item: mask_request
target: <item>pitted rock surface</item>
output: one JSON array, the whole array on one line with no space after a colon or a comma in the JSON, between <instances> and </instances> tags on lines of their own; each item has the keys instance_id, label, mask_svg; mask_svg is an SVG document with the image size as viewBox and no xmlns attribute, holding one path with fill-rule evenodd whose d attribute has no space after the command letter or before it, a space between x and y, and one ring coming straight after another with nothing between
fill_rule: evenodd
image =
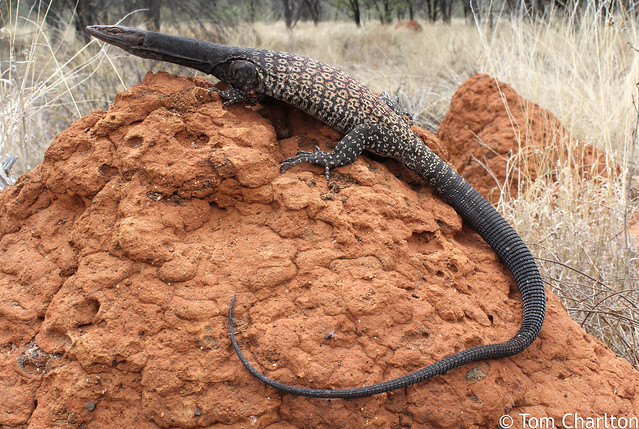
<instances>
[{"instance_id":1,"label":"pitted rock surface","mask_svg":"<svg viewBox=\"0 0 639 429\"><path fill-rule=\"evenodd\" d=\"M460 174L489 201L496 202L503 190L513 198L524 184L519 177L537 178L539 174L549 174L555 179L560 168L571 165L583 178L619 172L618 167L608 162L605 153L571 135L551 112L517 94L511 86L485 74L476 74L461 84L451 100L451 105L438 130L437 136L450 155L450 161Z\"/></svg>"},{"instance_id":2,"label":"pitted rock surface","mask_svg":"<svg viewBox=\"0 0 639 429\"><path fill-rule=\"evenodd\" d=\"M119 94L108 111L94 111L59 135L48 150L43 162L0 195L0 425L33 428L172 427L344 428L381 427L496 427L500 416L525 414L559 419L568 412L584 416L631 415L639 409L637 371L570 320L556 297L550 292L547 319L539 339L523 353L507 359L471 364L402 391L353 400L311 399L280 394L251 377L231 350L227 327L231 296L238 295L236 332L247 357L266 374L282 382L320 388L346 388L375 383L413 371L462 348L505 340L518 331L522 305L512 278L489 247L427 188L398 179L407 172L391 161L362 157L333 174L337 186L327 187L321 166L299 166L280 176L279 163L299 150L331 149L340 138L338 133L297 111L277 103L223 109L218 96L209 97L207 80L149 73L141 84ZM437 138L419 131L437 151Z\"/></svg>"}]
</instances>

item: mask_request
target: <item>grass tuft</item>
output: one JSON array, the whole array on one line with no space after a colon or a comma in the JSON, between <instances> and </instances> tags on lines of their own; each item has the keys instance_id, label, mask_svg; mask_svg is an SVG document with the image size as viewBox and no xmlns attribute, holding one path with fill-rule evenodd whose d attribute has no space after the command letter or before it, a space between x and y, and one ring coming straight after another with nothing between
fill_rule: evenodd
<instances>
[{"instance_id":1,"label":"grass tuft","mask_svg":"<svg viewBox=\"0 0 639 429\"><path fill-rule=\"evenodd\" d=\"M9 153L19 156L12 172L17 176L37 165L54 136L67 127L71 119L77 119L87 112L94 104L86 95L86 84L95 72L94 57L86 52L87 46L80 43L75 37L71 23L61 23L55 31L49 28L45 22L49 10L30 9L26 16L19 13L20 5L18 1L13 7L9 4L7 9L8 15L3 15L0 31L0 114L0 159L5 159Z\"/></svg>"}]
</instances>

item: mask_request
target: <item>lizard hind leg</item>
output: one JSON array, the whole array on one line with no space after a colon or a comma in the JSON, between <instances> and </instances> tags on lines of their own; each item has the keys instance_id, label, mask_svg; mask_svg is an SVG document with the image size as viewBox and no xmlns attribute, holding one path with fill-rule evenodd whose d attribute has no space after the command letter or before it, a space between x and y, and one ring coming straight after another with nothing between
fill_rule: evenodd
<instances>
[{"instance_id":1,"label":"lizard hind leg","mask_svg":"<svg viewBox=\"0 0 639 429\"><path fill-rule=\"evenodd\" d=\"M414 119L411 113L402 109L399 104L399 97L392 97L388 94L386 92L382 92L378 98L383 101L396 113L400 116L405 118L410 126L414 125Z\"/></svg>"},{"instance_id":2,"label":"lizard hind leg","mask_svg":"<svg viewBox=\"0 0 639 429\"><path fill-rule=\"evenodd\" d=\"M361 154L363 150L374 146L378 141L378 131L376 126L369 124L361 124L352 129L352 131L345 135L332 152L321 151L316 145L314 152L299 151L296 156L288 158L282 163L280 170L282 174L291 168L305 162L325 167L325 175L327 183L330 182L330 169L350 164Z\"/></svg>"}]
</instances>

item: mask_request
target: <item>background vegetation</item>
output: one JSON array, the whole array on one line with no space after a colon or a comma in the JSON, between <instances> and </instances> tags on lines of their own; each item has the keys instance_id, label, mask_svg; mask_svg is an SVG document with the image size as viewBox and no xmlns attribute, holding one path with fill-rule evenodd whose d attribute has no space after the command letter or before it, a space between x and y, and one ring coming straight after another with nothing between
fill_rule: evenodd
<instances>
[{"instance_id":1,"label":"background vegetation","mask_svg":"<svg viewBox=\"0 0 639 429\"><path fill-rule=\"evenodd\" d=\"M553 112L576 137L607 151L609 174L583 179L571 165L560 166L560 175L539 173L535 180L525 175L525 159L510 159L511 173L519 176L522 185L517 198L503 197L498 208L518 230L538 258L545 280L559 296L575 320L639 368L639 264L637 231L639 150L637 146L637 83L639 78L637 9L632 1L491 0L282 0L184 1L180 2L103 0L18 1L2 0L0 6L0 162L12 154L19 156L8 178L0 165L0 188L37 164L54 136L78 118L96 108L106 108L116 93L140 81L148 69L194 75L194 71L134 58L114 48L103 49L82 30L86 24L116 22L231 44L292 51L317 58L342 68L378 92L385 91L400 97L401 104L414 115L418 124L435 132L447 110L451 96L462 82L476 72L485 72L511 85L519 94ZM421 33L394 30L395 21L416 18L424 28ZM553 170L557 147L549 142L543 153L548 171Z\"/></svg>"}]
</instances>

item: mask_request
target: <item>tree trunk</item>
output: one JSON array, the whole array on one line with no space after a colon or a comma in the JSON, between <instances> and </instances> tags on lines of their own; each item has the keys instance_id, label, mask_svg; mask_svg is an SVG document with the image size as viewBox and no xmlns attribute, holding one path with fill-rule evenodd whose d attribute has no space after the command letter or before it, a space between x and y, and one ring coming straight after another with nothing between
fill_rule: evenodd
<instances>
[{"instance_id":1,"label":"tree trunk","mask_svg":"<svg viewBox=\"0 0 639 429\"><path fill-rule=\"evenodd\" d=\"M292 8L290 2L290 0L282 0L284 8L284 15L286 27L288 29L292 28L293 20L293 13Z\"/></svg>"},{"instance_id":2,"label":"tree trunk","mask_svg":"<svg viewBox=\"0 0 639 429\"><path fill-rule=\"evenodd\" d=\"M349 2L353 16L353 18L355 22L357 27L361 27L361 12L360 7L359 0L349 0Z\"/></svg>"},{"instance_id":3,"label":"tree trunk","mask_svg":"<svg viewBox=\"0 0 639 429\"><path fill-rule=\"evenodd\" d=\"M144 0L144 8L147 9L145 13L145 21L147 29L151 31L160 31L160 18L161 0Z\"/></svg>"}]
</instances>

